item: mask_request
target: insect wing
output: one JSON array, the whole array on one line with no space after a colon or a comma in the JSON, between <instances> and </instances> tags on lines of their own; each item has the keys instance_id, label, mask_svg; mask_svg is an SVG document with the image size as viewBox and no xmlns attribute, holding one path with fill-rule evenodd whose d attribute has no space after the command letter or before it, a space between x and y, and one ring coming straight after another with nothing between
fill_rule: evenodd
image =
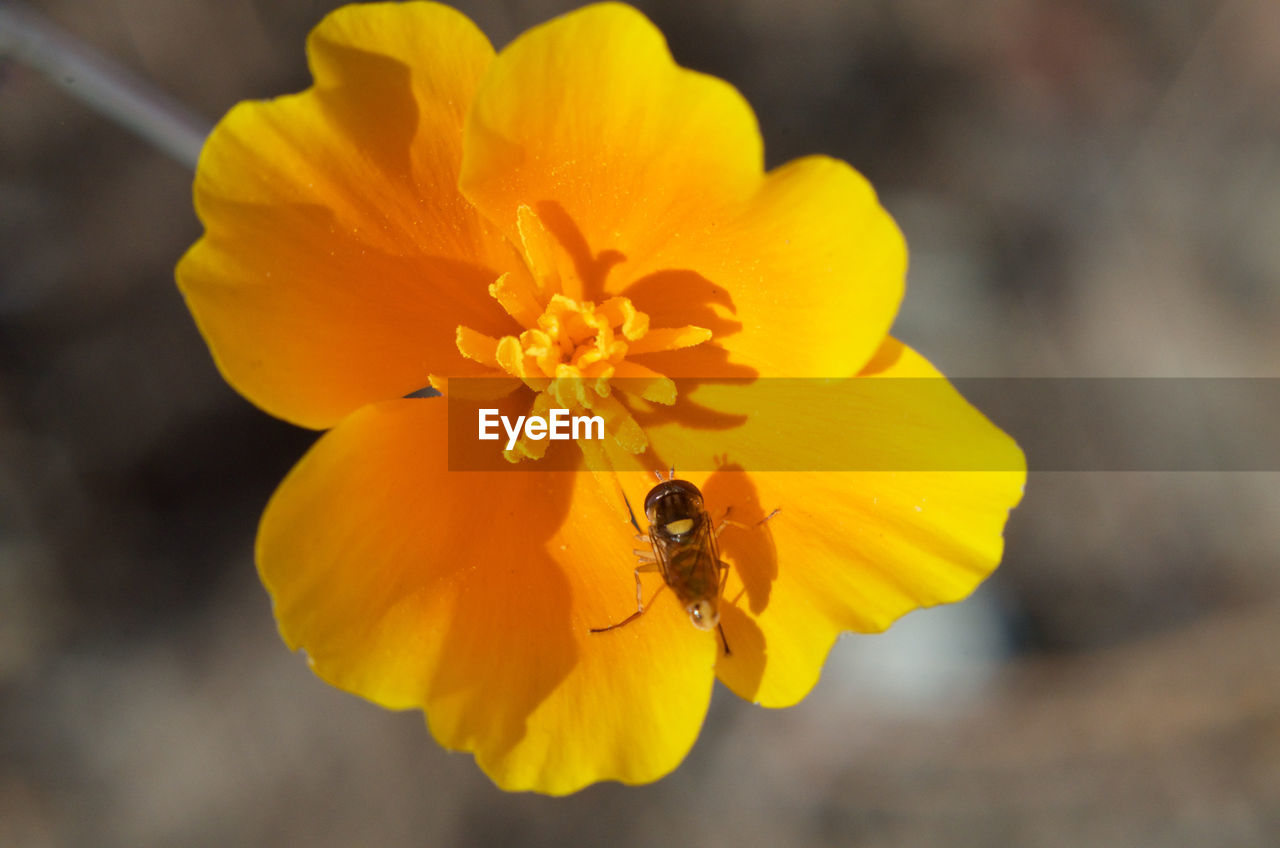
<instances>
[{"instance_id":1,"label":"insect wing","mask_svg":"<svg viewBox=\"0 0 1280 848\"><path fill-rule=\"evenodd\" d=\"M705 512L694 531L688 537L677 539L651 532L650 536L655 556L660 566L664 580L685 604L697 600L717 598L719 591L719 559L714 531Z\"/></svg>"}]
</instances>

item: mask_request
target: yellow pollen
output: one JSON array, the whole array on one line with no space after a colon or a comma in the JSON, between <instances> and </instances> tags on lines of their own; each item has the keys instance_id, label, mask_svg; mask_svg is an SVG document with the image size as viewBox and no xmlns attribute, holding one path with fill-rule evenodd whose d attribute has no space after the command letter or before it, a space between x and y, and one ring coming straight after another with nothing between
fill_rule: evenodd
<instances>
[{"instance_id":1,"label":"yellow pollen","mask_svg":"<svg viewBox=\"0 0 1280 848\"><path fill-rule=\"evenodd\" d=\"M710 330L694 326L651 329L649 317L624 296L612 296L598 303L582 298L584 287L574 259L531 207L519 208L517 227L527 268L504 274L489 287L489 293L523 330L495 339L466 327L458 327L456 342L462 356L516 378L537 393L532 409L563 408L576 412L587 411L605 418L605 430L628 452L641 453L648 441L626 407L611 390L651 402L669 405L676 401L674 381L627 357L696 346L712 339ZM508 459L539 458L546 449L546 441L527 443L522 439L508 455Z\"/></svg>"}]
</instances>

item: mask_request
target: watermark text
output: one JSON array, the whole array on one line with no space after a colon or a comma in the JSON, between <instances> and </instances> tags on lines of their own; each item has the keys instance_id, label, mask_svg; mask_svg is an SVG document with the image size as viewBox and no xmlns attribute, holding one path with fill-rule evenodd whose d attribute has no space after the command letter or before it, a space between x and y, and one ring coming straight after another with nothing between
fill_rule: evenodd
<instances>
[{"instance_id":1,"label":"watermark text","mask_svg":"<svg viewBox=\"0 0 1280 848\"><path fill-rule=\"evenodd\" d=\"M536 441L548 438L552 440L587 439L600 440L604 438L604 419L600 416L571 416L568 409L558 408L551 409L547 417L537 415L517 416L514 422L494 408L480 408L478 412L478 439L483 440L499 440L501 435L498 429L500 425L507 435L506 451L513 449L522 432L526 438Z\"/></svg>"}]
</instances>

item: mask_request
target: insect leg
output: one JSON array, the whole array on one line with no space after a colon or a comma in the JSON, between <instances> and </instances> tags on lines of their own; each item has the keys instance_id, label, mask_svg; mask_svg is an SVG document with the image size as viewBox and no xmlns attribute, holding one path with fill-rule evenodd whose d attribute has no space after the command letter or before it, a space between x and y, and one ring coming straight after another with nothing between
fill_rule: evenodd
<instances>
[{"instance_id":1,"label":"insect leg","mask_svg":"<svg viewBox=\"0 0 1280 848\"><path fill-rule=\"evenodd\" d=\"M632 572L635 580L637 613L643 612L644 607L643 602L641 581L639 576L640 566L636 566L638 567Z\"/></svg>"},{"instance_id":2,"label":"insect leg","mask_svg":"<svg viewBox=\"0 0 1280 848\"><path fill-rule=\"evenodd\" d=\"M720 572L718 597L723 597L724 590L727 585L727 580L729 573L729 564L722 560L719 560L717 565ZM723 628L722 624L718 623L717 628L727 657L731 652Z\"/></svg>"},{"instance_id":3,"label":"insect leg","mask_svg":"<svg viewBox=\"0 0 1280 848\"><path fill-rule=\"evenodd\" d=\"M619 622L602 628L590 628L591 633L600 633L623 627L643 614L646 608L643 603L642 586L639 576L641 572L649 572L658 571L661 566L656 561L639 564L633 571L636 584L636 596L637 608L635 612ZM665 586L665 582L654 594L654 600Z\"/></svg>"},{"instance_id":4,"label":"insect leg","mask_svg":"<svg viewBox=\"0 0 1280 848\"><path fill-rule=\"evenodd\" d=\"M732 506L729 506L726 510L724 515L718 523L714 531L714 535L718 538L725 528L730 526L742 529L750 529L749 526L735 520L728 518L732 511Z\"/></svg>"},{"instance_id":5,"label":"insect leg","mask_svg":"<svg viewBox=\"0 0 1280 848\"><path fill-rule=\"evenodd\" d=\"M634 512L623 490L619 487L620 494L621 494L629 514L630 521L637 532L637 534L641 534L642 532L635 517Z\"/></svg>"},{"instance_id":6,"label":"insect leg","mask_svg":"<svg viewBox=\"0 0 1280 848\"><path fill-rule=\"evenodd\" d=\"M717 538L725 528L731 526L736 528L749 530L752 526L759 527L764 525L780 513L781 508L776 508L762 519L758 521L753 525L747 525L729 518L732 511L732 504L726 510L724 515L718 524L714 531Z\"/></svg>"}]
</instances>

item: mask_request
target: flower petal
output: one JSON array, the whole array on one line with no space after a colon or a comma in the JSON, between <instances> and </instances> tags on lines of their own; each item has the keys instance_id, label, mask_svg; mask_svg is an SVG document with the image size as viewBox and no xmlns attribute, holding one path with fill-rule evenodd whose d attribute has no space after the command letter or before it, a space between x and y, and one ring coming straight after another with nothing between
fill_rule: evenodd
<instances>
[{"instance_id":1,"label":"flower petal","mask_svg":"<svg viewBox=\"0 0 1280 848\"><path fill-rule=\"evenodd\" d=\"M769 706L788 706L803 697L816 681L828 650L841 631L879 632L909 610L964 599L999 563L1003 548L1002 532L1010 510L1021 500L1026 463L1018 446L952 389L943 394L942 375L917 353L890 338L863 372L868 378L931 378L918 390L835 394L821 417L796 407L790 414L806 435L794 440L776 417L752 416L741 426L708 436L678 424L646 428L656 457L668 457L712 441L726 452L730 463L735 455L773 456L768 468L785 468L789 456L798 468L812 468L814 452L843 441L857 446L856 458L873 465L877 454L889 458L886 466L920 470L742 472L731 465L709 475L689 475L702 488L713 518L730 508L735 526L726 526L720 541L722 557L734 565L726 588L723 621L734 654L719 661L719 678L742 697ZM991 470L928 470L950 458L942 447L962 433L964 443L978 445ZM837 408L847 398L880 402L881 408ZM775 509L780 511L765 523L757 524Z\"/></svg>"},{"instance_id":2,"label":"flower petal","mask_svg":"<svg viewBox=\"0 0 1280 848\"><path fill-rule=\"evenodd\" d=\"M503 788L563 794L597 780L650 781L674 769L693 743L709 702L716 646L709 634L694 630L668 593L640 618L618 631L589 632L620 620L635 610L631 529L616 493L605 491L591 474L519 472L449 473L446 469L444 400L389 401L359 410L321 439L280 486L263 517L257 551L261 576L274 601L281 632L289 647L306 649L315 672L326 681L392 708L423 707L434 736L447 747L474 751L479 765ZM652 596L655 575L647 581L646 598Z\"/></svg>"},{"instance_id":3,"label":"flower petal","mask_svg":"<svg viewBox=\"0 0 1280 848\"><path fill-rule=\"evenodd\" d=\"M907 260L905 241L893 220L880 205L870 184L846 162L812 155L770 171L746 212L704 240L684 243L661 258L669 267L691 267L730 292L740 332L716 340L735 364L745 365L765 377L829 376L856 372L871 358L887 334L903 297ZM646 300L636 297L637 307L645 309Z\"/></svg>"},{"instance_id":4,"label":"flower petal","mask_svg":"<svg viewBox=\"0 0 1280 848\"><path fill-rule=\"evenodd\" d=\"M715 634L696 630L670 591L657 592L663 581L657 573L644 576L645 613L624 627L600 634L589 630L615 624L635 611L634 576L636 543L617 491L586 473L578 473L568 518L547 545L570 583L573 602L573 631L579 650L579 665L531 720L531 738L524 752L532 763L545 757L539 773L513 760L505 764L507 779L522 787L559 794L605 778L632 784L649 782L672 771L688 753L699 732L709 704L718 645ZM503 786L505 780L482 759L481 764Z\"/></svg>"},{"instance_id":5,"label":"flower petal","mask_svg":"<svg viewBox=\"0 0 1280 848\"><path fill-rule=\"evenodd\" d=\"M516 263L513 252L456 191L464 114L477 82L494 55L486 39L463 15L435 3L348 6L328 16L310 35L307 51L316 85L301 94L235 106L216 127L202 152L195 187L196 207L207 232L179 263L177 280L222 372L232 385L269 412L305 426L327 427L364 403L400 396L427 385L428 372L454 373L463 361L454 345L454 327L460 323L497 336L510 326L486 290L503 269Z\"/></svg>"},{"instance_id":6,"label":"flower petal","mask_svg":"<svg viewBox=\"0 0 1280 848\"><path fill-rule=\"evenodd\" d=\"M659 31L634 8L606 3L571 13L527 32L500 53L478 90L466 131L461 188L483 213L513 238L520 206L531 206L575 259L589 299L624 293L659 326L695 325L709 328L733 361L764 375L808 376L853 373L867 361L887 332L902 295L906 256L903 238L864 179L843 162L813 156L764 174L761 138L750 105L726 82L676 66ZM662 374L686 376L664 362ZM695 357L696 367L706 368L706 357Z\"/></svg>"}]
</instances>

